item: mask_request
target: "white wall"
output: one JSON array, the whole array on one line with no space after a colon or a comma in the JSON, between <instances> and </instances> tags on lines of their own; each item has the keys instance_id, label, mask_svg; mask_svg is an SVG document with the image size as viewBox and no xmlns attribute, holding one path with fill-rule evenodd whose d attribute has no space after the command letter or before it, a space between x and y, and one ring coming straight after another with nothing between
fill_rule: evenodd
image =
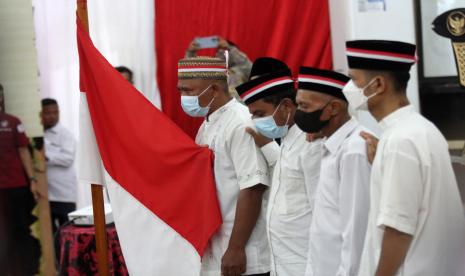
<instances>
[{"instance_id":1,"label":"white wall","mask_svg":"<svg viewBox=\"0 0 465 276\"><path fill-rule=\"evenodd\" d=\"M115 66L124 65L133 70L135 87L139 89L152 103L159 106L160 102L156 81L155 64L154 29L154 0L129 1L125 0L93 0L88 2L89 23L90 34L95 45L111 64ZM60 123L72 131L79 140L79 104L80 100L79 81L79 65L76 36L76 0L32 0L36 35L36 45L40 74L40 88L42 98L49 97L57 99L60 106ZM78 189L78 208L89 205L91 201L89 183L80 182Z\"/></svg>"},{"instance_id":2,"label":"white wall","mask_svg":"<svg viewBox=\"0 0 465 276\"><path fill-rule=\"evenodd\" d=\"M378 9L362 11L368 1L366 0L329 0L330 8L330 18L333 58L334 70L347 73L347 62L345 54L345 40L366 39L396 40L416 44L415 18L413 0L384 0L385 9L376 10ZM419 101L417 64L411 68L411 79L408 85L407 94L412 104L419 110L420 106ZM362 123L377 133L380 133L380 129L373 117L368 112L360 111L355 115ZM383 1L379 1L380 6L383 6Z\"/></svg>"},{"instance_id":3,"label":"white wall","mask_svg":"<svg viewBox=\"0 0 465 276\"><path fill-rule=\"evenodd\" d=\"M15 116L19 117L26 129L28 137L43 136L43 130L39 120L40 104L37 59L36 52L34 46L34 30L32 12L32 8L30 4L30 0L0 0L0 82L4 88L6 112Z\"/></svg>"},{"instance_id":4,"label":"white wall","mask_svg":"<svg viewBox=\"0 0 465 276\"><path fill-rule=\"evenodd\" d=\"M155 75L154 18L154 0L131 1L119 0L99 0L97 1L88 1L89 23L90 34L95 45L111 64L115 66L124 65L133 70L135 87L139 89L151 102L159 107L160 101ZM57 99L61 108L61 123L72 131L78 138L79 95L79 66L76 37L76 0L63 1L49 0L33 0L35 29L40 77L40 88L42 97L51 97Z\"/></svg>"},{"instance_id":5,"label":"white wall","mask_svg":"<svg viewBox=\"0 0 465 276\"><path fill-rule=\"evenodd\" d=\"M77 51L75 14L76 6L76 1L33 0L32 2L34 9L34 23L36 35L36 46L40 75L39 77L41 98L51 97L57 100L60 107L60 123L70 130L77 138L78 134L79 92L79 64Z\"/></svg>"},{"instance_id":6,"label":"white wall","mask_svg":"<svg viewBox=\"0 0 465 276\"><path fill-rule=\"evenodd\" d=\"M157 107L161 106L159 94L156 79L155 35L154 30L155 24L154 13L155 15L154 0L148 0L129 1L125 0L94 0L88 2L89 24L90 34L95 45L110 63L114 66L118 66L123 65L129 67L134 73L134 85L140 91Z\"/></svg>"}]
</instances>

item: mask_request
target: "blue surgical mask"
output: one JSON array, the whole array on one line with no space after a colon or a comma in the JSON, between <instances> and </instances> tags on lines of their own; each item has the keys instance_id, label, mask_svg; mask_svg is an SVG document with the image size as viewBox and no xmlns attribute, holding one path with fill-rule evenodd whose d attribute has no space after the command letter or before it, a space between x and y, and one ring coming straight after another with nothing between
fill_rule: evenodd
<instances>
[{"instance_id":1,"label":"blue surgical mask","mask_svg":"<svg viewBox=\"0 0 465 276\"><path fill-rule=\"evenodd\" d=\"M206 89L201 92L198 96L181 96L181 104L183 111L187 114L192 117L204 117L208 114L210 107L210 106L214 99L214 96L212 99L209 104L205 107L201 107L199 103L199 97L207 91L211 86L210 84Z\"/></svg>"},{"instance_id":2,"label":"blue surgical mask","mask_svg":"<svg viewBox=\"0 0 465 276\"><path fill-rule=\"evenodd\" d=\"M288 123L290 114L288 114L288 117L285 125L281 126L277 125L274 119L274 115L278 109L279 105L278 106L275 110L272 115L266 117L253 119L256 128L259 133L271 139L275 139L284 137L287 134L288 130Z\"/></svg>"}]
</instances>

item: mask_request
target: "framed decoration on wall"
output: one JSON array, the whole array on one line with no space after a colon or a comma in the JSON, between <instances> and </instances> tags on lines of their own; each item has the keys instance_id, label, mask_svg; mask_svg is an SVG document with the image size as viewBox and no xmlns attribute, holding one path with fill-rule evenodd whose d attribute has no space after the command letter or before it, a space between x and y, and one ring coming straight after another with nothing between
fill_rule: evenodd
<instances>
[{"instance_id":1,"label":"framed decoration on wall","mask_svg":"<svg viewBox=\"0 0 465 276\"><path fill-rule=\"evenodd\" d=\"M419 50L420 76L424 78L439 78L456 77L457 73L456 66L450 40L440 36L432 30L432 23L437 16L449 10L465 7L465 0L431 0L425 1L417 0L417 24L418 22L417 30L419 34L418 38Z\"/></svg>"},{"instance_id":2,"label":"framed decoration on wall","mask_svg":"<svg viewBox=\"0 0 465 276\"><path fill-rule=\"evenodd\" d=\"M421 113L435 124L449 141L459 141L461 144L465 139L465 88L460 86L458 79L457 67L452 46L451 39L438 35L433 29L433 21L440 15L447 11L459 8L465 8L465 0L415 0L417 42L420 97Z\"/></svg>"}]
</instances>

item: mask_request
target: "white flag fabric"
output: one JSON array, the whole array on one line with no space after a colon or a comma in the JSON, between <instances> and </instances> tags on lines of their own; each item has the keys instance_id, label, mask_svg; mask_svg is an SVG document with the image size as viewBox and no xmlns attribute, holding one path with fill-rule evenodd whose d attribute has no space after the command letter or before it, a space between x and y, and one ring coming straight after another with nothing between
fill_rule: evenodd
<instances>
[{"instance_id":1,"label":"white flag fabric","mask_svg":"<svg viewBox=\"0 0 465 276\"><path fill-rule=\"evenodd\" d=\"M78 145L78 164L79 180L80 180L86 183L105 185L104 169L99 152L89 112L86 94L82 92L80 94L80 106L79 127L80 137Z\"/></svg>"},{"instance_id":2,"label":"white flag fabric","mask_svg":"<svg viewBox=\"0 0 465 276\"><path fill-rule=\"evenodd\" d=\"M85 93L81 93L80 120L80 129L81 137L78 148L81 156L79 164L79 178L88 183L105 185L109 196L114 220L127 269L130 275L200 275L200 257L195 249L181 236L142 204L123 188L106 173L101 160L90 117Z\"/></svg>"},{"instance_id":3,"label":"white flag fabric","mask_svg":"<svg viewBox=\"0 0 465 276\"><path fill-rule=\"evenodd\" d=\"M78 148L80 156L79 168L80 178L94 184L105 184L108 190L115 224L123 254L130 275L175 275L198 276L200 272L201 258L210 238L221 225L221 214L217 197L212 167L212 152L208 149L200 147L118 73L94 47L90 38L78 21L77 35L80 64L81 97L80 126L81 137ZM105 177L103 166L110 176Z\"/></svg>"}]
</instances>

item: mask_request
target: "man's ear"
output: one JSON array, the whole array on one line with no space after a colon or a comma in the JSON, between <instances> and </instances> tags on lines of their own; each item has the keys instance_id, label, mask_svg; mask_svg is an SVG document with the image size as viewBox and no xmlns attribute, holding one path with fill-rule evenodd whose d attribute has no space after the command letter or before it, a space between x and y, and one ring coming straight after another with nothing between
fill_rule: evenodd
<instances>
[{"instance_id":1,"label":"man's ear","mask_svg":"<svg viewBox=\"0 0 465 276\"><path fill-rule=\"evenodd\" d=\"M345 103L341 100L332 100L330 104L331 108L331 110L330 112L331 116L335 116L339 114L344 108Z\"/></svg>"},{"instance_id":2,"label":"man's ear","mask_svg":"<svg viewBox=\"0 0 465 276\"><path fill-rule=\"evenodd\" d=\"M340 109L340 103L338 101L332 100L331 101L329 104L330 108L330 115L333 116L337 115Z\"/></svg>"},{"instance_id":3,"label":"man's ear","mask_svg":"<svg viewBox=\"0 0 465 276\"><path fill-rule=\"evenodd\" d=\"M219 83L215 82L214 82L212 83L211 84L211 88L210 88L213 92L215 96L216 97L220 96L221 93L223 93L222 89Z\"/></svg>"},{"instance_id":4,"label":"man's ear","mask_svg":"<svg viewBox=\"0 0 465 276\"><path fill-rule=\"evenodd\" d=\"M291 112L294 107L295 109L295 104L292 100L288 98L284 98L281 103L282 108L284 108L286 112Z\"/></svg>"},{"instance_id":5,"label":"man's ear","mask_svg":"<svg viewBox=\"0 0 465 276\"><path fill-rule=\"evenodd\" d=\"M384 93L388 88L389 82L388 83L388 78L386 75L382 74L375 77L374 83L372 84L373 86L373 94L375 93L380 94Z\"/></svg>"}]
</instances>

